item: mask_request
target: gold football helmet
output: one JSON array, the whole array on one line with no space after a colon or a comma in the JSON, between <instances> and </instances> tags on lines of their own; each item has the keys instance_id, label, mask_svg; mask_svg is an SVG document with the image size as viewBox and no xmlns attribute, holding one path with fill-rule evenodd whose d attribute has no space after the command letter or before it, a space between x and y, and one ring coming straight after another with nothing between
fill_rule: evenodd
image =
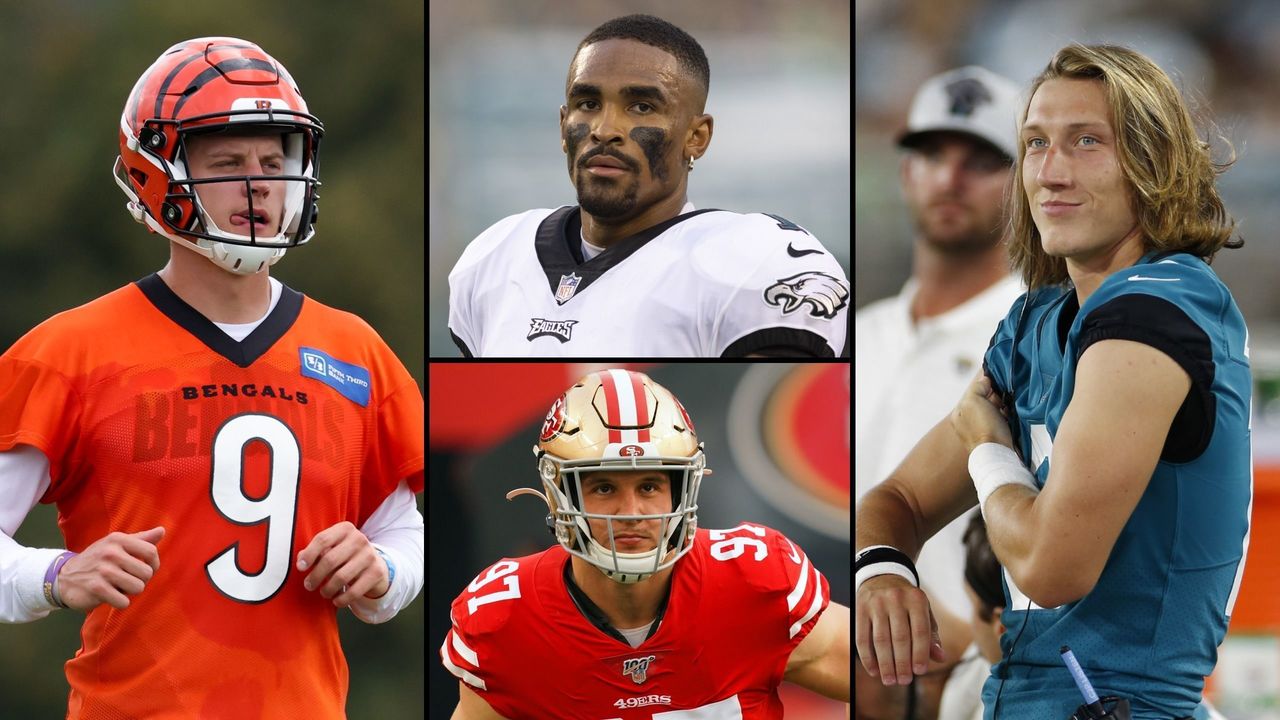
<instances>
[{"instance_id":1,"label":"gold football helmet","mask_svg":"<svg viewBox=\"0 0 1280 720\"><path fill-rule=\"evenodd\" d=\"M669 567L693 547L697 523L697 499L702 475L712 472L705 468L705 457L689 415L673 394L642 373L614 369L601 371L582 378L554 402L542 426L538 444L534 446L538 470L546 495L527 488L510 492L507 499L526 492L541 495L551 509L547 520L558 542L571 554L588 562L617 582L635 583ZM672 511L650 515L614 515L587 513L581 499L583 474L601 470L661 471L671 476ZM615 548L615 521L661 520L660 540L654 549L637 553L621 553ZM592 537L589 520L606 520L610 547L603 546Z\"/></svg>"}]
</instances>

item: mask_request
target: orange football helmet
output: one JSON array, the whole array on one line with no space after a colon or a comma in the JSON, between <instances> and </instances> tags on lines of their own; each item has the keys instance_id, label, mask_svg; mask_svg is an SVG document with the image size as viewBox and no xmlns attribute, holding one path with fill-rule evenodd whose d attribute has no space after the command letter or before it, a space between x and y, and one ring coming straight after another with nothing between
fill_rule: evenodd
<instances>
[{"instance_id":1,"label":"orange football helmet","mask_svg":"<svg viewBox=\"0 0 1280 720\"><path fill-rule=\"evenodd\" d=\"M692 548L697 525L697 499L702 477L712 471L706 469L703 448L686 410L672 393L642 373L614 369L601 371L582 378L555 401L546 417L534 452L545 495L526 489L511 492L507 499L526 491L541 495L551 509L547 520L558 542L570 553L590 563L616 582L635 583L669 567ZM650 515L610 515L585 512L582 484L584 474L599 470L656 471L669 473L672 499L671 512ZM654 549L637 553L618 553L614 541L615 521L661 520L660 540ZM606 520L610 547L603 546L592 537L589 520Z\"/></svg>"},{"instance_id":2,"label":"orange football helmet","mask_svg":"<svg viewBox=\"0 0 1280 720\"><path fill-rule=\"evenodd\" d=\"M153 231L189 247L231 273L252 274L279 260L287 248L306 243L313 235L317 216L318 152L324 126L309 111L300 91L285 67L252 42L226 37L210 37L184 41L169 48L139 78L126 102L120 124L120 152L113 169L114 178L129 199L126 207L135 219ZM186 144L189 135L228 131L282 135L285 156L282 174L191 179ZM252 182L271 181L286 186L283 213L272 236L259 236L251 222L246 236L219 227L203 207L194 186L212 182L244 182L250 203L249 214L254 215Z\"/></svg>"}]
</instances>

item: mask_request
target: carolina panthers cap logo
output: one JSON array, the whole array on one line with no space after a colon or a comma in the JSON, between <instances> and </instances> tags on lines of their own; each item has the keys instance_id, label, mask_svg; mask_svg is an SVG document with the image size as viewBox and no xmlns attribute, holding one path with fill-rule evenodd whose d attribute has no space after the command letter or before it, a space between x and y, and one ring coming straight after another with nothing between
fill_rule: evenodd
<instances>
[{"instance_id":1,"label":"carolina panthers cap logo","mask_svg":"<svg viewBox=\"0 0 1280 720\"><path fill-rule=\"evenodd\" d=\"M966 77L947 84L944 88L950 101L949 114L968 118L980 105L995 102L992 94L980 80L972 77Z\"/></svg>"}]
</instances>

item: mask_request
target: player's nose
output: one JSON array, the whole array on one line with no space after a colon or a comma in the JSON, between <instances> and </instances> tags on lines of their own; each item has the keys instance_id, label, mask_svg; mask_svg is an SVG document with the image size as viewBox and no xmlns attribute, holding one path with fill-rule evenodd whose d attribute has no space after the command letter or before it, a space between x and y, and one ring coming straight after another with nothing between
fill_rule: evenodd
<instances>
[{"instance_id":1,"label":"player's nose","mask_svg":"<svg viewBox=\"0 0 1280 720\"><path fill-rule=\"evenodd\" d=\"M639 493L634 490L626 490L620 493L621 499L620 515L639 515L644 514L643 509L642 499Z\"/></svg>"},{"instance_id":2,"label":"player's nose","mask_svg":"<svg viewBox=\"0 0 1280 720\"><path fill-rule=\"evenodd\" d=\"M590 135L595 144L601 144L609 142L620 142L623 138L623 133L621 125L618 121L618 115L607 107L598 114L591 126Z\"/></svg>"}]
</instances>

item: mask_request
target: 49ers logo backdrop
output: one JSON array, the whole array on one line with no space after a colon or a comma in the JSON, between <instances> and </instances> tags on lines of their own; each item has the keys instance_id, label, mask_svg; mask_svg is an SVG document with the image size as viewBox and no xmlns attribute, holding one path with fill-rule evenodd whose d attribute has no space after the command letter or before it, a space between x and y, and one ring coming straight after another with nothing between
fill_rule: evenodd
<instances>
[{"instance_id":1,"label":"49ers logo backdrop","mask_svg":"<svg viewBox=\"0 0 1280 720\"><path fill-rule=\"evenodd\" d=\"M847 541L849 537L850 484L850 378L848 365L824 364L793 365L757 364L745 373L735 391L728 414L729 442L737 467L758 492L774 506L797 521L830 536Z\"/></svg>"}]
</instances>

